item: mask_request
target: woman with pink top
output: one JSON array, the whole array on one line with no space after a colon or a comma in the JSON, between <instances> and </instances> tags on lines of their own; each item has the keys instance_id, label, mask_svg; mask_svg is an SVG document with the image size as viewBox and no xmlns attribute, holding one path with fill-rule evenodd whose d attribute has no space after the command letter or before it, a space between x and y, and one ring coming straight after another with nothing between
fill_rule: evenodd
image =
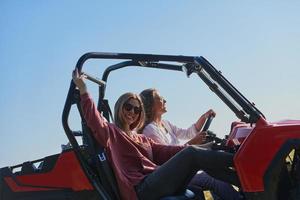
<instances>
[{"instance_id":1,"label":"woman with pink top","mask_svg":"<svg viewBox=\"0 0 300 200\"><path fill-rule=\"evenodd\" d=\"M76 69L73 73L73 80L80 92L81 102L84 117L96 141L106 149L107 156L115 174L118 185L120 191L121 199L128 200L133 200L137 199L148 200L160 199L162 197L174 195L184 191L191 179L196 173L200 169L204 170L211 174L225 180L233 178L234 173L231 168L233 165L233 155L229 153L204 150L195 146L170 146L157 143L143 135L136 134L135 130L142 127L145 115L142 103L139 96L131 93L125 93L116 101L114 112L115 124L109 123L101 116L87 91L86 85L84 81L85 77L80 75Z\"/></svg>"},{"instance_id":2,"label":"woman with pink top","mask_svg":"<svg viewBox=\"0 0 300 200\"><path fill-rule=\"evenodd\" d=\"M146 89L140 93L140 96L144 105L145 115L145 120L144 127L140 131L144 135L148 137L161 144L168 145L180 145L180 139L189 141L185 145L196 144L201 144L205 143L205 133L200 132L207 118L211 116L215 116L217 114L211 109L205 113L193 124L189 128L185 129L179 128L170 122L166 120L162 119L162 115L167 112L166 105L166 101L159 93L156 89L150 88L151 89ZM191 181L189 185L191 189L196 193L198 188L209 190L213 192L214 199L219 199L230 200L239 199L239 193L229 184L219 180L214 179L205 172L201 172L196 174Z\"/></svg>"}]
</instances>

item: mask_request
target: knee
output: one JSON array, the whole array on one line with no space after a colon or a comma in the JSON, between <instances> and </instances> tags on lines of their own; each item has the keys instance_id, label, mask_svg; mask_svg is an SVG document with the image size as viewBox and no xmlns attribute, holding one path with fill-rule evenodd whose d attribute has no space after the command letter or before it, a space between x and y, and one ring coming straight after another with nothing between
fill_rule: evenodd
<instances>
[{"instance_id":1,"label":"knee","mask_svg":"<svg viewBox=\"0 0 300 200\"><path fill-rule=\"evenodd\" d=\"M196 151L197 151L195 146L191 145L189 146L188 146L183 150L187 157L188 156L193 157L195 155Z\"/></svg>"}]
</instances>

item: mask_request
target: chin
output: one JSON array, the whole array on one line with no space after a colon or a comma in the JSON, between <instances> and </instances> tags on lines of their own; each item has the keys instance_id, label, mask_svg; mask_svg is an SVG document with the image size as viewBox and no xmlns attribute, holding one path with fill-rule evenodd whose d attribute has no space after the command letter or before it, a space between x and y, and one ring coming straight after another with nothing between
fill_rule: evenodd
<instances>
[{"instance_id":1,"label":"chin","mask_svg":"<svg viewBox=\"0 0 300 200\"><path fill-rule=\"evenodd\" d=\"M126 122L130 125L131 125L137 120L129 120Z\"/></svg>"}]
</instances>

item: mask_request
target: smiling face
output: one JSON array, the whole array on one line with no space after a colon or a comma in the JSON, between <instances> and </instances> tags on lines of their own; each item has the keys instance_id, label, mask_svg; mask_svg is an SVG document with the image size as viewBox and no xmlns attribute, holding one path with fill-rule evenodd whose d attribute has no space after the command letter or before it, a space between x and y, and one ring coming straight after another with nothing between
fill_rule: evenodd
<instances>
[{"instance_id":1,"label":"smiling face","mask_svg":"<svg viewBox=\"0 0 300 200\"><path fill-rule=\"evenodd\" d=\"M120 96L115 104L114 109L114 122L117 127L126 132L130 131L134 129L139 129L143 126L145 118L145 113L142 104L142 102L139 96L133 93L128 92ZM139 111L140 108L140 113Z\"/></svg>"},{"instance_id":2,"label":"smiling face","mask_svg":"<svg viewBox=\"0 0 300 200\"><path fill-rule=\"evenodd\" d=\"M166 100L161 96L160 95L157 91L154 91L153 96L153 107L152 107L154 115L161 115L167 112L166 105Z\"/></svg>"},{"instance_id":3,"label":"smiling face","mask_svg":"<svg viewBox=\"0 0 300 200\"><path fill-rule=\"evenodd\" d=\"M138 100L136 99L132 98L123 104L122 111L122 115L124 123L125 123L129 126L130 126L135 122L137 121L141 112L141 106Z\"/></svg>"}]
</instances>

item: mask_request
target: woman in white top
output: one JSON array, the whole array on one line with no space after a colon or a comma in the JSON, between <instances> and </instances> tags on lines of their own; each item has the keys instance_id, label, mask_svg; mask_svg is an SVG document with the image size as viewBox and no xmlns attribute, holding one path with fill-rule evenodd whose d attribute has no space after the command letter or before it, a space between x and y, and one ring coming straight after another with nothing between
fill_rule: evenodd
<instances>
[{"instance_id":1,"label":"woman in white top","mask_svg":"<svg viewBox=\"0 0 300 200\"><path fill-rule=\"evenodd\" d=\"M179 145L180 139L184 140L188 140L187 145L204 144L206 136L205 132L200 132L207 118L211 116L215 116L217 114L211 109L205 113L193 124L189 128L185 129L179 128L174 125L168 121L162 119L162 115L167 112L166 105L166 101L159 93L156 89L146 89L140 93L141 98L143 102L146 117L144 126L140 132L150 138L154 140L155 142L167 145ZM200 189L206 189L211 190L215 199L236 200L241 198L239 193L233 189L231 185L222 181L215 179L208 175L206 172L196 174L192 180L189 185L194 191L200 194L202 190ZM195 191L195 188L199 189Z\"/></svg>"},{"instance_id":2,"label":"woman in white top","mask_svg":"<svg viewBox=\"0 0 300 200\"><path fill-rule=\"evenodd\" d=\"M166 105L166 100L160 95L156 89L145 89L140 95L142 98L145 110L146 116L145 124L142 133L148 137L159 143L170 145L179 145L180 141L178 140L189 140L186 144L201 144L205 142L205 133L200 133L200 129L201 130L206 120L210 116L216 116L215 112L211 109L205 113L192 125L186 129L179 128L174 125L170 122L162 119L162 115L167 112Z\"/></svg>"}]
</instances>

